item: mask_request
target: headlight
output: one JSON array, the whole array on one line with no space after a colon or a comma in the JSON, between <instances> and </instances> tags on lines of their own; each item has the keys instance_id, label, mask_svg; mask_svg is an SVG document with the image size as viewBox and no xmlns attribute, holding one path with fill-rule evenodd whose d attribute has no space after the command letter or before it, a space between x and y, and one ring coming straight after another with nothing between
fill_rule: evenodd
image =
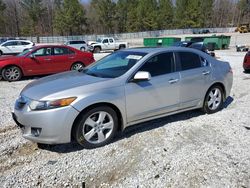
<instances>
[{"instance_id":1,"label":"headlight","mask_svg":"<svg viewBox=\"0 0 250 188\"><path fill-rule=\"evenodd\" d=\"M56 108L63 107L70 105L76 98L77 97L69 97L71 98L66 98L60 99L49 101L36 101L34 100L30 102L29 106L31 110L44 110Z\"/></svg>"}]
</instances>

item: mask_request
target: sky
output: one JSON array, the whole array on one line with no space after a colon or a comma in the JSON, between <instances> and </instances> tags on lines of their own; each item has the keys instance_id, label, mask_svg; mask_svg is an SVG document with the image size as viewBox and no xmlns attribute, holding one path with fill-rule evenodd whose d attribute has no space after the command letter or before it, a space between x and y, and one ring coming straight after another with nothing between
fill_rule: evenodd
<instances>
[{"instance_id":1,"label":"sky","mask_svg":"<svg viewBox=\"0 0 250 188\"><path fill-rule=\"evenodd\" d=\"M91 1L89 0L79 0L84 3L89 3Z\"/></svg>"}]
</instances>

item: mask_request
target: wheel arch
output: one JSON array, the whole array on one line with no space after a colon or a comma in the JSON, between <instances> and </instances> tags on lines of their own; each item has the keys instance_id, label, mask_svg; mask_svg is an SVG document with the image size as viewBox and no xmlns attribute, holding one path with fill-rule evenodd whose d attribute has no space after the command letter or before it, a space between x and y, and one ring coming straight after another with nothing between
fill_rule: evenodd
<instances>
[{"instance_id":1,"label":"wheel arch","mask_svg":"<svg viewBox=\"0 0 250 188\"><path fill-rule=\"evenodd\" d=\"M102 49L101 45L97 45L93 47L95 48L93 49L98 48L100 48L101 51Z\"/></svg>"},{"instance_id":2,"label":"wheel arch","mask_svg":"<svg viewBox=\"0 0 250 188\"><path fill-rule=\"evenodd\" d=\"M226 97L226 90L224 84L220 82L216 82L212 84L207 90L204 97L203 102L203 106L205 102L205 99L210 89L215 86L220 86L222 88L223 92L223 103L225 101Z\"/></svg>"},{"instance_id":3,"label":"wheel arch","mask_svg":"<svg viewBox=\"0 0 250 188\"><path fill-rule=\"evenodd\" d=\"M82 110L75 119L71 128L71 141L74 140L73 133L77 123L80 119L83 113L84 113L91 109L102 106L107 106L111 108L116 112L118 119L118 129L116 130L121 131L122 131L124 126L122 114L119 108L115 105L111 103L107 102L97 102L99 103L95 103L90 105Z\"/></svg>"},{"instance_id":4,"label":"wheel arch","mask_svg":"<svg viewBox=\"0 0 250 188\"><path fill-rule=\"evenodd\" d=\"M0 72L2 75L2 71L7 68L12 66L16 66L17 67L21 70L22 76L25 76L26 75L24 70L18 65L14 64L10 64L6 65L1 68L1 72Z\"/></svg>"},{"instance_id":5,"label":"wheel arch","mask_svg":"<svg viewBox=\"0 0 250 188\"><path fill-rule=\"evenodd\" d=\"M79 63L83 64L84 67L86 67L85 63L82 61L76 61L72 63L70 67L70 69L71 69L73 65Z\"/></svg>"}]
</instances>

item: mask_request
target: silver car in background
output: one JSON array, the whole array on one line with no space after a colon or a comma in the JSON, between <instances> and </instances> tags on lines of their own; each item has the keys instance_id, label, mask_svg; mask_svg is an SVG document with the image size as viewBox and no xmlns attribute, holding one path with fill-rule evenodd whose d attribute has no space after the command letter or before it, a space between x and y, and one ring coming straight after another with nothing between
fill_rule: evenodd
<instances>
[{"instance_id":1,"label":"silver car in background","mask_svg":"<svg viewBox=\"0 0 250 188\"><path fill-rule=\"evenodd\" d=\"M81 71L68 72L42 78L27 85L22 91L15 104L13 115L14 120L22 129L23 133L23 137L38 143L52 144L65 143L75 140L80 144L86 148L92 148L102 146L110 142L116 133L123 130L130 125L185 111L200 108L206 113L214 113L221 109L226 98L229 96L232 85L233 77L232 70L228 62L219 61L205 53L194 49L174 47L172 48L141 48L129 49L118 51L107 56Z\"/></svg>"}]
</instances>

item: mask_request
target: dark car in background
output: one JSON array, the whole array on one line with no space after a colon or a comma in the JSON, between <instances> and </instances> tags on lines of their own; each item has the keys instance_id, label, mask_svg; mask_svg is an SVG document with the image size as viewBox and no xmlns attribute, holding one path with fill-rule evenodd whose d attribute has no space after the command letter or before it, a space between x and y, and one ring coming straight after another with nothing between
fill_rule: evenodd
<instances>
[{"instance_id":1,"label":"dark car in background","mask_svg":"<svg viewBox=\"0 0 250 188\"><path fill-rule=\"evenodd\" d=\"M90 64L95 61L92 53L87 52L83 52L74 48L62 45L42 45L40 46L36 46L23 52L16 56L6 56L0 58L0 72L3 78L8 81L15 81L19 80L24 76L42 75L49 74L57 73L65 71L73 70L77 70Z\"/></svg>"},{"instance_id":2,"label":"dark car in background","mask_svg":"<svg viewBox=\"0 0 250 188\"><path fill-rule=\"evenodd\" d=\"M250 51L248 51L245 56L244 59L243 63L243 67L245 72L249 72L250 70Z\"/></svg>"},{"instance_id":3,"label":"dark car in background","mask_svg":"<svg viewBox=\"0 0 250 188\"><path fill-rule=\"evenodd\" d=\"M187 41L179 41L175 43L171 46L180 47L184 47L193 48L204 52L214 57L215 57L215 53L213 52L209 52L209 51L206 46L203 42Z\"/></svg>"}]
</instances>

